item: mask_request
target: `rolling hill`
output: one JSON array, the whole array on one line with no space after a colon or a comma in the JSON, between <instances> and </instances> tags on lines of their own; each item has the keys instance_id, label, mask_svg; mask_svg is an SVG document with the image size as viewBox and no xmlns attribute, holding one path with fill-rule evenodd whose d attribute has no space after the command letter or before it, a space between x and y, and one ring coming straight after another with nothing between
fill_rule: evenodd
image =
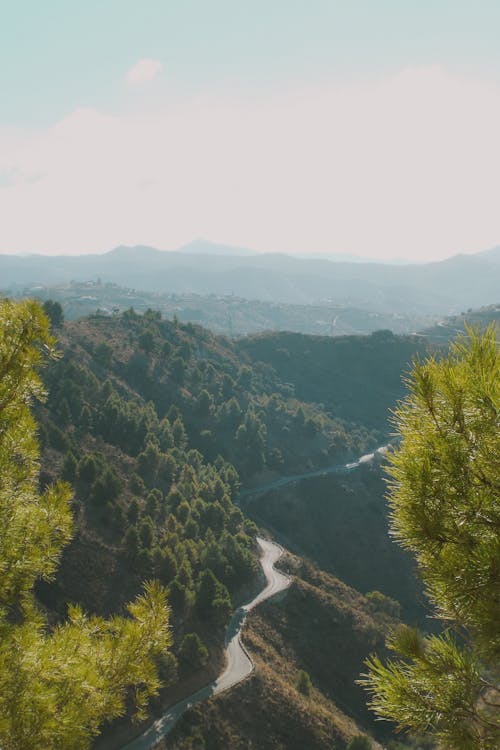
<instances>
[{"instance_id":1,"label":"rolling hill","mask_svg":"<svg viewBox=\"0 0 500 750\"><path fill-rule=\"evenodd\" d=\"M242 298L303 305L330 303L348 305L375 312L415 315L455 314L466 308L495 303L500 285L500 264L495 261L496 253L458 256L440 262L406 266L371 263L337 263L319 259L307 259L278 254L243 255L207 254L205 245L202 252L164 252L148 247L119 247L101 255L61 256L57 257L39 256L20 257L0 255L0 287L5 290L40 285L66 284L72 281L100 280L115 283L125 287L163 293L235 295Z\"/></svg>"}]
</instances>

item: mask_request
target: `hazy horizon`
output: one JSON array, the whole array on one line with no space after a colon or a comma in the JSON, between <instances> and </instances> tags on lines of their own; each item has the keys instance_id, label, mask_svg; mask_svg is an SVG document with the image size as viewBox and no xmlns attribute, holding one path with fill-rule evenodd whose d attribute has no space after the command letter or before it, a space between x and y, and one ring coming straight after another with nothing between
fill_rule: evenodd
<instances>
[{"instance_id":1,"label":"hazy horizon","mask_svg":"<svg viewBox=\"0 0 500 750\"><path fill-rule=\"evenodd\" d=\"M99 254L120 245L148 245L171 251L199 236L218 243L297 255L344 254L388 262L395 258L424 262L487 249L500 243L500 144L500 55L494 31L500 22L500 5L487 1L479 7L465 3L437 2L414 5L388 0L352 4L322 0L292 5L281 0L244 6L221 0L206 5L196 0L168 3L148 0L139 7L127 0L68 4L55 0L42 4L31 0L8 7L0 32L2 101L0 107L0 254Z\"/></svg>"},{"instance_id":2,"label":"hazy horizon","mask_svg":"<svg viewBox=\"0 0 500 750\"><path fill-rule=\"evenodd\" d=\"M22 258L37 257L43 256L52 258L59 257L75 257L91 255L101 256L119 249L149 249L166 253L183 251L190 246L200 242L205 246L200 253L210 255L209 245L214 245L214 255L222 254L216 249L221 247L228 250L234 247L235 255L239 255L238 251L245 251L243 255L281 255L301 259L322 259L334 262L375 263L391 265L406 265L419 264L443 261L458 255L476 255L498 247L485 248L467 253L452 253L442 258L428 258L430 259L396 257L380 258L340 252L317 252L311 251L307 253L279 251L271 249L258 250L240 245L228 245L203 238L196 238L177 247L165 248L140 243L132 245L128 244L118 245L114 247L77 252L16 252L0 251L0 255L5 255ZM230 252L224 252L223 255L230 255ZM190 250L190 253L196 254L195 250Z\"/></svg>"}]
</instances>

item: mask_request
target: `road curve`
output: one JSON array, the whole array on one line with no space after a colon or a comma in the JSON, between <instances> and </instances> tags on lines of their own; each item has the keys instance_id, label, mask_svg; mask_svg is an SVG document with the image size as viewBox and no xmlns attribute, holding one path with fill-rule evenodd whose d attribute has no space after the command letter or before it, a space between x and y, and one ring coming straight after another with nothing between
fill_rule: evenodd
<instances>
[{"instance_id":1,"label":"road curve","mask_svg":"<svg viewBox=\"0 0 500 750\"><path fill-rule=\"evenodd\" d=\"M122 748L122 750L151 750L164 737L168 734L185 711L194 705L228 689L240 682L253 671L254 666L240 639L241 632L247 613L265 600L286 589L291 584L291 579L275 569L274 565L283 553L283 549L273 542L257 537L257 541L261 550L260 562L266 579L266 586L255 598L235 611L227 627L225 640L226 650L226 666L223 673L213 682L170 708L161 718L157 720L140 736Z\"/></svg>"},{"instance_id":2,"label":"road curve","mask_svg":"<svg viewBox=\"0 0 500 750\"><path fill-rule=\"evenodd\" d=\"M235 611L227 627L225 640L226 648L226 666L224 672L213 682L172 707L159 719L154 722L143 734L122 748L122 750L151 750L164 737L168 734L181 716L188 708L230 688L244 679L253 669L253 663L241 643L240 634L247 613L264 600L287 588L292 581L286 576L274 569L274 565L284 551L279 545L258 537L257 541L261 549L260 562L266 578L267 585L253 600ZM373 461L376 455L384 454L389 446L382 446L372 453L363 456L353 463L335 465L294 475L285 476L264 485L244 490L240 493L238 500L258 495L305 479L337 473L347 473L364 464Z\"/></svg>"},{"instance_id":3,"label":"road curve","mask_svg":"<svg viewBox=\"0 0 500 750\"><path fill-rule=\"evenodd\" d=\"M277 489L302 480L312 478L324 476L331 474L346 474L363 465L372 462L377 457L384 455L390 446L386 445L378 448L372 453L366 454L362 456L355 462L344 464L337 464L322 468L312 470L298 474L283 476L266 484L243 490L239 493L238 501L264 494L272 490Z\"/></svg>"}]
</instances>

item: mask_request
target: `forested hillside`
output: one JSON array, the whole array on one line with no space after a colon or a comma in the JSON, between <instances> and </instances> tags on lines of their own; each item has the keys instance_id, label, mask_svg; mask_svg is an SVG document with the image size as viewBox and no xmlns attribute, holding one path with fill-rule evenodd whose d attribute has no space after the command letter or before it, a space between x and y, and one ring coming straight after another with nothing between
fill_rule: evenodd
<instances>
[{"instance_id":1,"label":"forested hillside","mask_svg":"<svg viewBox=\"0 0 500 750\"><path fill-rule=\"evenodd\" d=\"M65 317L70 320L76 319L93 314L99 310L102 314L110 315L125 311L132 305L137 312L143 312L150 308L161 311L163 316L169 318L176 315L180 321L200 324L219 334L236 336L265 331L296 331L307 334L335 335L366 334L379 329L389 328L395 333L407 333L418 330L435 322L437 316L429 316L407 313L380 312L327 300L314 305L288 304L278 301L242 298L231 294L162 293L125 288L110 282L104 283L98 279L80 282L72 281L67 284L43 286L38 284L29 288L28 293L43 302L50 299L58 301L62 305ZM13 290L14 296L22 296L27 293L25 288Z\"/></svg>"},{"instance_id":2,"label":"forested hillside","mask_svg":"<svg viewBox=\"0 0 500 750\"><path fill-rule=\"evenodd\" d=\"M257 665L257 670L249 679L231 691L190 711L162 746L174 750L187 750L191 748L245 750L249 748L300 750L344 750L354 738L369 732L385 745L390 733L387 726L376 722L366 707L363 691L354 683L363 667L363 659L374 650L384 652L383 635L398 622L391 613L389 600L376 602L364 597L335 578L296 556L287 555L282 565L294 575L294 582L287 596L264 605L252 614L243 639ZM371 750L378 750L382 746L371 740ZM310 681L300 679L305 672Z\"/></svg>"},{"instance_id":3,"label":"forested hillside","mask_svg":"<svg viewBox=\"0 0 500 750\"><path fill-rule=\"evenodd\" d=\"M37 410L42 446L42 486L61 476L73 485L76 534L65 552L55 582L38 585L38 596L56 622L64 613L67 600L80 602L90 612L106 614L118 611L140 589L142 581L155 576L168 588L174 639L173 652L164 658L160 670L166 686L161 699L166 706L211 679L221 667L223 630L233 608L260 586L254 539L257 528L237 504L240 486L262 484L274 477L348 461L374 447L387 433L381 420L341 406L346 393L335 389L337 375L328 372L324 358L319 394L329 407L318 404L297 359L285 372L255 354L253 341L233 343L196 325L164 320L153 310L138 316L133 310L112 317L92 316L83 320L63 323L58 306L48 305L61 357L44 372L48 401ZM347 340L349 356L337 360L337 373L354 365L356 344L365 365L364 399L378 404L382 392L387 404L394 403L397 393L385 376L390 367L402 366L414 350L415 341L385 335ZM104 742L129 737L127 722L108 730ZM324 339L300 337L320 359ZM309 525L296 518L303 531L306 552ZM367 561L368 549L360 549L360 569ZM309 632L307 612L297 626ZM347 519L342 533L347 535L356 518ZM261 514L271 527L275 518Z\"/></svg>"},{"instance_id":4,"label":"forested hillside","mask_svg":"<svg viewBox=\"0 0 500 750\"><path fill-rule=\"evenodd\" d=\"M426 340L416 336L394 336L391 331L380 330L368 336L347 336L337 337L313 336L287 332L256 335L242 339L238 345L239 351L255 360L272 366L280 379L292 385L298 398L322 403L328 412L338 417L387 433L389 412L405 391L401 376L408 371L413 358L428 351Z\"/></svg>"},{"instance_id":5,"label":"forested hillside","mask_svg":"<svg viewBox=\"0 0 500 750\"><path fill-rule=\"evenodd\" d=\"M389 536L387 510L385 497L386 489L382 468L378 462L364 464L350 474L329 475L313 478L246 500L243 507L246 514L257 522L273 530L275 535L287 548L312 560L323 570L331 572L343 581L364 594L376 590L396 600L401 607L403 618L409 622L418 622L425 628L429 626L427 619L428 609L409 554L396 545Z\"/></svg>"}]
</instances>

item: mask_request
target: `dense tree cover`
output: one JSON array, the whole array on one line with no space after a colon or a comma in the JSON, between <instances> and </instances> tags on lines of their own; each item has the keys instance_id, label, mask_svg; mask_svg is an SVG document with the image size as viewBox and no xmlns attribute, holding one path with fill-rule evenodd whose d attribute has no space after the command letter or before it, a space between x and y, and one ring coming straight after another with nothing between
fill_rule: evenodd
<instances>
[{"instance_id":1,"label":"dense tree cover","mask_svg":"<svg viewBox=\"0 0 500 750\"><path fill-rule=\"evenodd\" d=\"M334 416L376 431L378 439L388 433L388 411L394 407L397 399L403 396L401 373L407 370L408 363L416 354L425 352L427 345L424 338L413 336L397 336L387 330L379 330L367 336L310 336L298 333L280 332L269 332L244 338L238 342L239 350L253 359L273 367L280 379L294 386L297 399L322 403L327 411Z\"/></svg>"},{"instance_id":2,"label":"dense tree cover","mask_svg":"<svg viewBox=\"0 0 500 750\"><path fill-rule=\"evenodd\" d=\"M251 579L255 568L248 533L253 529L233 503L239 487L239 477L248 478L267 467L279 472L295 471L312 463L326 464L365 449L373 438L361 429L351 436L345 424L327 417L319 408L295 401L288 385L281 384L270 368L242 363L231 344L197 327L162 320L153 310L140 316L131 311L112 319L99 317L66 325L60 336L64 357L47 372L48 405L41 415L47 468L54 465L75 484L78 516L82 529L95 528L103 538L115 545L119 539L129 566L142 577L154 574L173 588L171 598L183 618L193 610L200 573L208 567L232 595L237 586ZM228 612L229 596L216 597L220 623ZM186 557L191 566L191 574L180 581L177 572Z\"/></svg>"},{"instance_id":3,"label":"dense tree cover","mask_svg":"<svg viewBox=\"0 0 500 750\"><path fill-rule=\"evenodd\" d=\"M131 390L146 404L162 419L167 416L178 448L186 440L212 462L220 453L235 466L243 480L268 467L289 472L310 464L322 465L357 453L374 444L377 436L360 426L347 425L342 420L329 417L321 407L297 401L291 386L282 382L270 366L247 361L232 343L197 326L162 320L158 313L150 311L141 316L130 311L113 319L96 317L67 326L62 340L65 348L82 351L100 382L108 378L115 392L105 391L102 400L102 411L94 428L106 439L120 440L123 451L135 454L143 447L147 426L129 397ZM66 401L73 419L79 419L82 406L77 399L78 387L67 382L62 365L58 374L62 382L57 394L58 402ZM145 333L149 342L145 350L143 345ZM69 380L74 382L74 373L69 372ZM96 418L91 412L86 421ZM179 416L182 423L174 424Z\"/></svg>"},{"instance_id":4,"label":"dense tree cover","mask_svg":"<svg viewBox=\"0 0 500 750\"><path fill-rule=\"evenodd\" d=\"M180 645L179 654L179 658L182 664L195 669L205 665L208 659L208 651L197 634L195 633L189 633L184 636Z\"/></svg>"},{"instance_id":5,"label":"dense tree cover","mask_svg":"<svg viewBox=\"0 0 500 750\"><path fill-rule=\"evenodd\" d=\"M413 623L428 623L421 582L416 578L411 555L392 542L388 532L388 510L385 495L387 486L379 463L367 464L350 473L321 476L255 497L243 503L244 511L258 523L273 529L324 570L337 576L344 582L362 592L369 592L370 607L374 613L396 616L400 605L404 620Z\"/></svg>"},{"instance_id":6,"label":"dense tree cover","mask_svg":"<svg viewBox=\"0 0 500 750\"><path fill-rule=\"evenodd\" d=\"M392 531L401 544L414 554L429 597L447 630L440 636L423 637L410 627L398 631L389 645L400 658L385 665L376 657L368 661L369 673L364 682L372 696L371 705L380 716L392 720L401 728L430 732L441 748L456 750L493 750L500 745L500 388L500 357L495 328L489 327L483 335L473 330L453 344L447 357L416 363L408 380L409 396L396 412L396 424L402 442L390 459Z\"/></svg>"},{"instance_id":7,"label":"dense tree cover","mask_svg":"<svg viewBox=\"0 0 500 750\"><path fill-rule=\"evenodd\" d=\"M154 575L167 587L172 613L174 662L168 665L168 674L187 674L201 665L180 655L185 636L194 632L209 650L221 644L221 635L233 607L256 583L255 524L245 519L235 503L241 480L248 481L264 469L286 473L343 460L372 446L376 435L328 416L320 406L297 401L291 386L280 382L272 368L243 358L233 344L196 326L163 320L154 310L139 316L132 310L111 318L100 316L65 324L58 334L63 357L46 371L47 403L39 412L43 450L42 487L61 474L74 484L77 534L65 554L55 584L37 587L43 602L58 613L69 596L83 602L87 608L101 616L119 608L139 590L141 581Z\"/></svg>"},{"instance_id":8,"label":"dense tree cover","mask_svg":"<svg viewBox=\"0 0 500 750\"><path fill-rule=\"evenodd\" d=\"M365 735L360 735L353 738L349 743L346 750L372 750L372 743L369 738Z\"/></svg>"},{"instance_id":9,"label":"dense tree cover","mask_svg":"<svg viewBox=\"0 0 500 750\"><path fill-rule=\"evenodd\" d=\"M60 302L49 299L43 303L43 310L49 320L52 327L58 329L56 328L60 328L64 321L64 315L62 307Z\"/></svg>"},{"instance_id":10,"label":"dense tree cover","mask_svg":"<svg viewBox=\"0 0 500 750\"><path fill-rule=\"evenodd\" d=\"M199 378L196 398L179 391L178 372L171 377L167 365L181 354L186 358L194 346L175 322L167 324L172 340L153 335L154 353L146 362L142 334L161 322L155 313L140 317L131 312L122 319L85 321L61 332L60 345L64 356L45 373L49 397L39 414L44 452L43 484L59 473L74 484L78 532L65 557L54 587L38 587L43 601L60 612L62 600L75 595L99 615L121 606L126 599L134 594L144 578L154 577L167 587L174 634L173 654L180 659L183 674L200 666L201 662L180 656L185 635L193 632L210 647L221 642L221 633L231 614L233 603L245 586L256 585L257 560L254 551L255 524L245 519L234 501L239 489L239 476L233 465L212 450L193 449L199 430L190 420L206 420L213 407L213 396L202 386L204 378ZM164 378L161 392L151 401L148 383L155 377ZM213 380L215 369L200 363L209 380ZM108 571L103 581L102 571L104 565Z\"/></svg>"},{"instance_id":11,"label":"dense tree cover","mask_svg":"<svg viewBox=\"0 0 500 750\"><path fill-rule=\"evenodd\" d=\"M387 725L377 721L367 709L364 691L354 683L366 656L376 647L382 647L387 627L386 618L372 613L364 596L314 566L306 559L287 554L285 565L295 576L286 596L267 606L259 607L248 620L243 635L244 644L256 665L254 676L216 698L193 707L163 743L164 750L182 750L204 746L196 744L193 730L209 750L346 750L355 735L371 733L379 740L370 742L374 750L409 750L409 746L391 748ZM309 700L296 689L300 670L305 670L314 686ZM424 750L424 744L415 744L411 750Z\"/></svg>"},{"instance_id":12,"label":"dense tree cover","mask_svg":"<svg viewBox=\"0 0 500 750\"><path fill-rule=\"evenodd\" d=\"M0 746L6 750L28 750L37 748L87 748L102 722L122 714L133 703L141 716L149 697L157 692L159 683L154 660L171 644L165 591L157 584L148 584L143 594L128 606L128 617L114 617L109 620L86 616L78 606L70 605L67 620L50 630L35 602L32 592L36 579L49 578L55 573L62 547L68 543L72 530L70 507L71 491L69 486L60 482L46 487L41 494L38 489L39 453L35 432L36 426L30 411L32 400L43 397L43 388L36 371L46 355L54 355L54 342L48 331L48 322L37 303L29 302L14 304L3 299L0 303L0 687Z\"/></svg>"}]
</instances>

